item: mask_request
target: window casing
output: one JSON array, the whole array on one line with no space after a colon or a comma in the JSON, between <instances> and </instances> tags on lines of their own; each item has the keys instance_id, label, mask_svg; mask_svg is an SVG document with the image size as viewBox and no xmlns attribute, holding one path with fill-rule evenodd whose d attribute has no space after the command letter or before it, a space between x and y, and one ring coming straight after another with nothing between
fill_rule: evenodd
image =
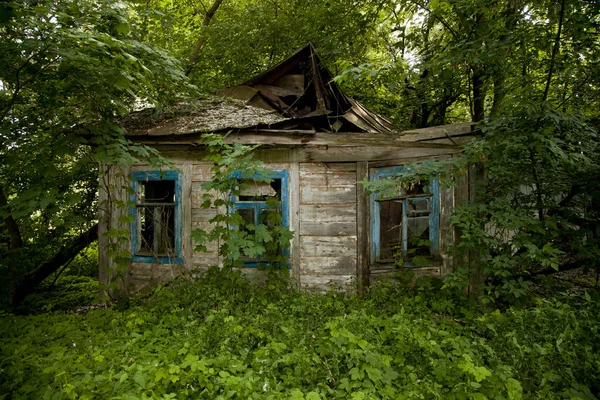
<instances>
[{"instance_id":1,"label":"window casing","mask_svg":"<svg viewBox=\"0 0 600 400\"><path fill-rule=\"evenodd\" d=\"M260 224L269 225L279 223L274 220L280 220L282 226L289 228L289 193L288 189L289 181L289 173L284 170L274 170L270 172L269 178L273 180L268 184L261 181L262 176L258 175L249 177L245 176L243 172L237 171L233 174L237 179L244 182L244 188L240 191L239 195L231 195L230 199L233 204L232 211L238 213L242 218L247 226L249 224L255 225ZM244 267L255 268L262 264L263 266L267 262L265 258L260 256L255 258L243 258L244 263ZM289 249L285 248L281 253L285 256L289 256ZM273 214L278 214L281 218L273 218ZM277 206L272 206L276 200Z\"/></svg>"},{"instance_id":2,"label":"window casing","mask_svg":"<svg viewBox=\"0 0 600 400\"><path fill-rule=\"evenodd\" d=\"M130 200L132 205L130 212L132 216L131 231L132 261L141 262L183 263L182 257L181 200L181 175L173 171L148 171L131 173L132 183L131 181L132 194Z\"/></svg>"},{"instance_id":3,"label":"window casing","mask_svg":"<svg viewBox=\"0 0 600 400\"><path fill-rule=\"evenodd\" d=\"M426 182L416 182L405 188L401 188L394 194L384 197L379 194L373 194L370 199L371 219L371 263L391 266L395 265L410 266L421 265L412 260L432 260L439 257L439 182L433 178ZM370 175L370 180L375 181L397 175L405 170L402 166L373 169Z\"/></svg>"}]
</instances>

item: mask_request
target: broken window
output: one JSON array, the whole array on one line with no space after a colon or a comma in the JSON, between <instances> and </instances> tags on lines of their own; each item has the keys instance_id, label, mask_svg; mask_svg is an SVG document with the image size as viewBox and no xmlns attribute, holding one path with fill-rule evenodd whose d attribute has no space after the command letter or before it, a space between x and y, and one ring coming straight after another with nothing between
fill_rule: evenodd
<instances>
[{"instance_id":1,"label":"broken window","mask_svg":"<svg viewBox=\"0 0 600 400\"><path fill-rule=\"evenodd\" d=\"M372 262L396 265L414 265L421 266L429 264L429 261L437 256L439 238L438 197L438 181L431 180L412 182L402 187L398 187L393 193L386 196L375 194L371 198L372 222ZM402 171L402 167L387 167L373 170L371 174L371 181L382 179L396 175Z\"/></svg>"},{"instance_id":2,"label":"broken window","mask_svg":"<svg viewBox=\"0 0 600 400\"><path fill-rule=\"evenodd\" d=\"M281 226L288 227L288 200L287 189L288 175L287 171L273 171L270 180L261 177L251 178L239 178L238 195L232 196L233 206L233 210L239 214L243 222L238 229L251 235L255 234L257 225L265 225L271 228ZM254 257L242 257L246 267L254 267L267 261L265 254L258 254ZM274 250L278 254L285 254L287 249L278 248Z\"/></svg>"},{"instance_id":3,"label":"broken window","mask_svg":"<svg viewBox=\"0 0 600 400\"><path fill-rule=\"evenodd\" d=\"M132 186L133 191L132 200L136 203L133 209L132 244L134 261L143 262L178 262L181 252L180 222L181 218L179 173L167 172L151 171L153 172L141 172L132 174L133 179Z\"/></svg>"}]
</instances>

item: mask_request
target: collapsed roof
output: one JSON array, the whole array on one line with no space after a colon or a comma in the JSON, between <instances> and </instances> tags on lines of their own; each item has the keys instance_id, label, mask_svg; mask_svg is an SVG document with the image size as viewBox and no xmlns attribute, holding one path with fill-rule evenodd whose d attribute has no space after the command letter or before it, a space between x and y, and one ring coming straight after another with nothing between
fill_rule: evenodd
<instances>
[{"instance_id":1,"label":"collapsed roof","mask_svg":"<svg viewBox=\"0 0 600 400\"><path fill-rule=\"evenodd\" d=\"M317 53L313 44L309 42L305 47L267 71L237 86L222 90L218 94L221 98L202 99L192 102L174 104L161 110L148 109L132 113L121 122L126 131L128 136L165 136L211 132L294 131L366 133L392 133L392 125L388 120L367 108L344 94Z\"/></svg>"},{"instance_id":2,"label":"collapsed roof","mask_svg":"<svg viewBox=\"0 0 600 400\"><path fill-rule=\"evenodd\" d=\"M280 128L323 131L328 132L358 132L383 133L392 131L392 125L387 119L369 110L358 102L344 94L323 62L312 43L308 43L305 47L267 71L238 86L220 91L220 95L245 101L249 105L278 112L290 119L276 124L271 128Z\"/></svg>"}]
</instances>

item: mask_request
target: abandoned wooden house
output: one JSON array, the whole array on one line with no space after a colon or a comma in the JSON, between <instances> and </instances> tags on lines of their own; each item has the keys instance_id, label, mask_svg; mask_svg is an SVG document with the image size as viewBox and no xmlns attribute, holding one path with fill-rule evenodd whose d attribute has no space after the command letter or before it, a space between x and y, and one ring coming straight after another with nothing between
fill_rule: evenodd
<instances>
[{"instance_id":1,"label":"abandoned wooden house","mask_svg":"<svg viewBox=\"0 0 600 400\"><path fill-rule=\"evenodd\" d=\"M312 46L308 44L292 56L260 75L238 86L221 91L218 97L185 104L176 104L163 111L148 109L131 114L123 123L128 138L155 148L178 168L161 172L141 164L128 167L107 166L100 204L112 198L112 206L100 208L100 280L107 282L109 236L104 234L112 228L129 231L130 262L124 285L136 290L170 278L185 270L194 270L222 264L217 243L209 244L206 252L197 252L190 232L197 227L207 228L208 221L220 210L202 208L202 183L211 180L210 162L203 161L207 149L198 143L205 132L228 134L225 140L230 143L261 144L254 155L273 171L275 184L265 190L255 185L257 192L236 198L236 208L243 211L243 218L255 224L269 197L275 196L281 205L282 223L295 233L289 251L289 272L299 285L323 287L331 283L366 285L398 268L398 259L405 259L416 250L429 260L427 266L416 266L408 260L402 265L420 275L443 275L453 266L445 252L457 239L449 220L453 207L468 197L468 178L455 187L442 188L434 177L428 182L400 192L391 199L368 194L359 182L378 180L394 174L411 162L452 156L460 152L463 144L475 135L471 124L450 125L404 132L393 132L390 122L344 94ZM249 260L244 271L249 274L256 273L257 260ZM116 208L117 200L130 200L136 206ZM125 194L118 183L133 188ZM154 218L157 212L167 217Z\"/></svg>"}]
</instances>

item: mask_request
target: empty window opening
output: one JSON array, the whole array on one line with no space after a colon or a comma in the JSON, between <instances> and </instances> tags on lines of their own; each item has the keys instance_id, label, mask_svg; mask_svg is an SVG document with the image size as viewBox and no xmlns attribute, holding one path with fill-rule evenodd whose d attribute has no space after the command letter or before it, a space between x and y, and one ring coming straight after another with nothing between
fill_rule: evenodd
<instances>
[{"instance_id":1,"label":"empty window opening","mask_svg":"<svg viewBox=\"0 0 600 400\"><path fill-rule=\"evenodd\" d=\"M372 262L397 266L410 265L427 265L431 259L436 258L438 247L438 182L434 180L420 180L398 186L387 193L374 194L371 201L373 214L372 223ZM375 170L371 175L371 180L377 180L392 176L400 172L402 167L392 167Z\"/></svg>"},{"instance_id":2,"label":"empty window opening","mask_svg":"<svg viewBox=\"0 0 600 400\"><path fill-rule=\"evenodd\" d=\"M138 192L136 196L136 206L138 238L135 254L142 256L175 256L175 210L176 204L175 185L175 181L171 180L165 180L163 181L139 181L137 186Z\"/></svg>"}]
</instances>

